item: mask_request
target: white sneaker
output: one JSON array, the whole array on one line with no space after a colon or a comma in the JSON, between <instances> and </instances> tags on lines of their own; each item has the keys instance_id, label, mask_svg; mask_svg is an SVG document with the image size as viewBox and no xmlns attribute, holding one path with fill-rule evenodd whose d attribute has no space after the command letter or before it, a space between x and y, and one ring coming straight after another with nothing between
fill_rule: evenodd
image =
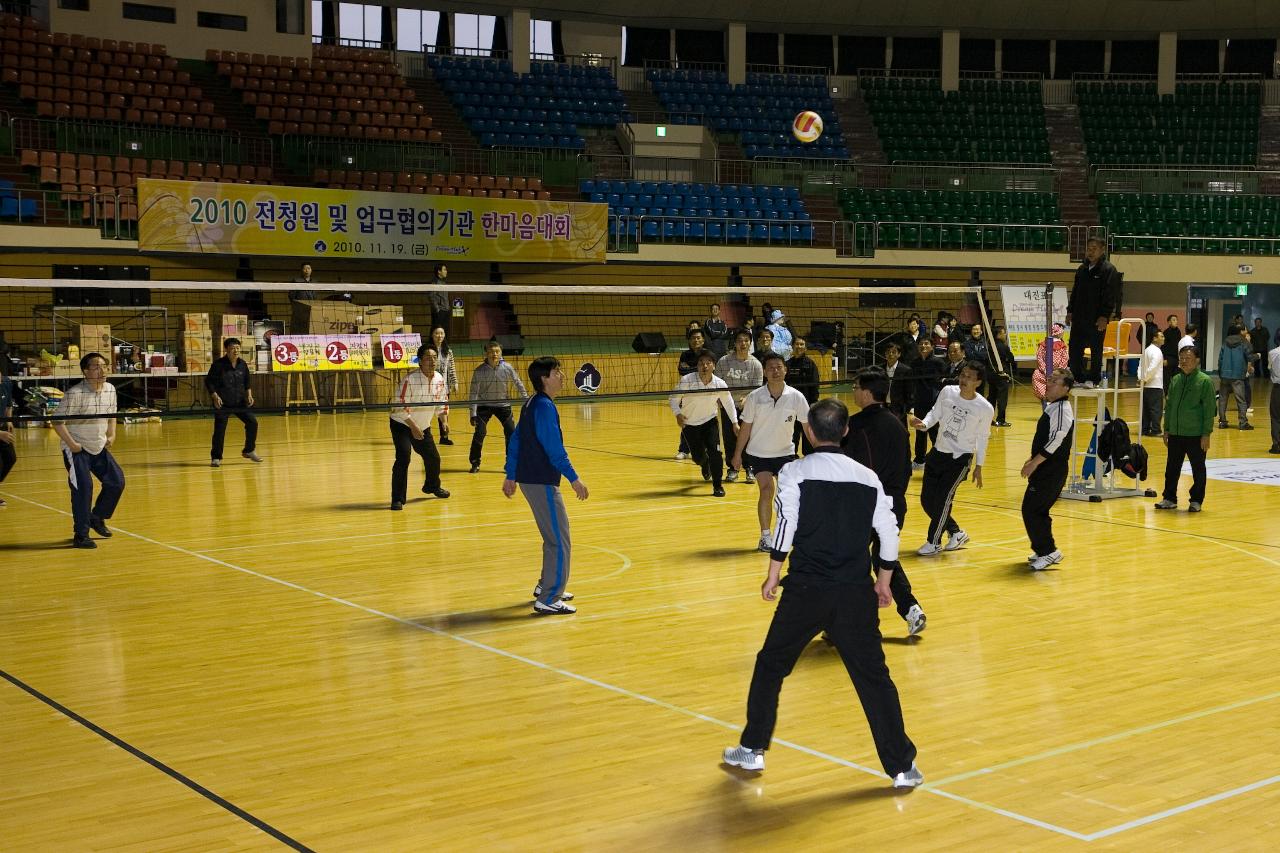
<instances>
[{"instance_id":1,"label":"white sneaker","mask_svg":"<svg viewBox=\"0 0 1280 853\"><path fill-rule=\"evenodd\" d=\"M909 636L915 636L924 630L926 626L926 616L918 604L912 606L904 617L908 625L909 632Z\"/></svg>"},{"instance_id":2,"label":"white sneaker","mask_svg":"<svg viewBox=\"0 0 1280 853\"><path fill-rule=\"evenodd\" d=\"M726 474L724 478L725 482L737 482L739 475L739 471L736 469L730 468Z\"/></svg>"},{"instance_id":3,"label":"white sneaker","mask_svg":"<svg viewBox=\"0 0 1280 853\"><path fill-rule=\"evenodd\" d=\"M533 614L537 616L562 615L568 615L576 613L576 608L561 600L548 605L538 601L533 602Z\"/></svg>"},{"instance_id":4,"label":"white sneaker","mask_svg":"<svg viewBox=\"0 0 1280 853\"><path fill-rule=\"evenodd\" d=\"M531 596L535 599L539 598L541 596L543 589L542 585L539 581L535 588ZM574 598L574 594L566 591L561 594L560 600L565 601L572 601Z\"/></svg>"},{"instance_id":5,"label":"white sneaker","mask_svg":"<svg viewBox=\"0 0 1280 853\"><path fill-rule=\"evenodd\" d=\"M941 548L931 542L927 542L917 549L917 554L923 556L932 556L941 553Z\"/></svg>"},{"instance_id":6,"label":"white sneaker","mask_svg":"<svg viewBox=\"0 0 1280 853\"><path fill-rule=\"evenodd\" d=\"M923 783L924 779L922 772L918 770L914 762L911 767L906 771L898 773L893 780L893 787L912 789Z\"/></svg>"},{"instance_id":7,"label":"white sneaker","mask_svg":"<svg viewBox=\"0 0 1280 853\"><path fill-rule=\"evenodd\" d=\"M912 472L918 471L922 471L926 468L924 463L912 463Z\"/></svg>"},{"instance_id":8,"label":"white sneaker","mask_svg":"<svg viewBox=\"0 0 1280 853\"><path fill-rule=\"evenodd\" d=\"M1250 416L1254 414L1254 407L1250 407L1246 409L1246 414Z\"/></svg>"},{"instance_id":9,"label":"white sneaker","mask_svg":"<svg viewBox=\"0 0 1280 853\"><path fill-rule=\"evenodd\" d=\"M745 477L744 482L747 484L751 484L755 483L755 479L751 470L747 469L745 473Z\"/></svg>"},{"instance_id":10,"label":"white sneaker","mask_svg":"<svg viewBox=\"0 0 1280 853\"><path fill-rule=\"evenodd\" d=\"M1046 569L1053 565L1060 563L1063 559L1063 555L1061 551L1056 549L1049 554L1037 557L1030 562L1031 569L1035 571L1041 571Z\"/></svg>"},{"instance_id":11,"label":"white sneaker","mask_svg":"<svg viewBox=\"0 0 1280 853\"><path fill-rule=\"evenodd\" d=\"M242 457L255 463L261 463L264 459L255 452L242 452Z\"/></svg>"},{"instance_id":12,"label":"white sneaker","mask_svg":"<svg viewBox=\"0 0 1280 853\"><path fill-rule=\"evenodd\" d=\"M770 534L762 534L759 540L758 546L758 550L764 552L772 552L773 536Z\"/></svg>"},{"instance_id":13,"label":"white sneaker","mask_svg":"<svg viewBox=\"0 0 1280 853\"><path fill-rule=\"evenodd\" d=\"M681 461L689 458L689 454L685 452L677 452L674 458Z\"/></svg>"},{"instance_id":14,"label":"white sneaker","mask_svg":"<svg viewBox=\"0 0 1280 853\"><path fill-rule=\"evenodd\" d=\"M968 534L961 530L950 536L943 550L950 551L958 550L970 540Z\"/></svg>"},{"instance_id":15,"label":"white sneaker","mask_svg":"<svg viewBox=\"0 0 1280 853\"><path fill-rule=\"evenodd\" d=\"M726 748L723 753L723 762L728 765L752 771L764 771L764 754L739 745L735 747Z\"/></svg>"}]
</instances>

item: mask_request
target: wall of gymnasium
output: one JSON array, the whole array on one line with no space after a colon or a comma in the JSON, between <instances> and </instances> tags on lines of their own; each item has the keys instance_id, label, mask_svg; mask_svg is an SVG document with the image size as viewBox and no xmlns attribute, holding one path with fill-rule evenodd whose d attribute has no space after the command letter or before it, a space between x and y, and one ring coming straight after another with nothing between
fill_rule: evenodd
<instances>
[{"instance_id":1,"label":"wall of gymnasium","mask_svg":"<svg viewBox=\"0 0 1280 853\"><path fill-rule=\"evenodd\" d=\"M196 3L172 3L176 19L174 23L161 23L123 18L122 4L94 1L88 11L65 9L56 3L49 3L50 31L83 34L114 40L164 44L170 57L203 59L210 48L286 56L310 56L312 52L309 10L303 34L276 33L275 3L258 0L223 0L214 5L219 14L244 16L247 30L241 31L197 26L198 11L213 11Z\"/></svg>"}]
</instances>

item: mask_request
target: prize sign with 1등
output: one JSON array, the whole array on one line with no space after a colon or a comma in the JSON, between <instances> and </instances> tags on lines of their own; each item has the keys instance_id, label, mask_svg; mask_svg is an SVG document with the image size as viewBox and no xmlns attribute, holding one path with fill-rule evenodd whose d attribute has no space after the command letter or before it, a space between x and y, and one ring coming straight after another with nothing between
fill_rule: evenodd
<instances>
[{"instance_id":1,"label":"prize sign with 1\ub4f1","mask_svg":"<svg viewBox=\"0 0 1280 853\"><path fill-rule=\"evenodd\" d=\"M380 335L380 341L384 368L392 369L407 369L417 366L418 362L417 353L422 344L420 333L398 333Z\"/></svg>"}]
</instances>

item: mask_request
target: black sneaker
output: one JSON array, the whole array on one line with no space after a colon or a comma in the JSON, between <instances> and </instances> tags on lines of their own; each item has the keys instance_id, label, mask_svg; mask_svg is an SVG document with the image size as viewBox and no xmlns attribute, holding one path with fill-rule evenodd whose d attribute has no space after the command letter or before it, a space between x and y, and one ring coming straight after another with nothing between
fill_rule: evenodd
<instances>
[{"instance_id":1,"label":"black sneaker","mask_svg":"<svg viewBox=\"0 0 1280 853\"><path fill-rule=\"evenodd\" d=\"M96 518L91 518L89 522L89 527L102 538L111 538L113 535L112 531L107 527L104 520Z\"/></svg>"},{"instance_id":2,"label":"black sneaker","mask_svg":"<svg viewBox=\"0 0 1280 853\"><path fill-rule=\"evenodd\" d=\"M97 544L87 536L74 536L72 546L76 548L87 549L93 549L97 548Z\"/></svg>"},{"instance_id":3,"label":"black sneaker","mask_svg":"<svg viewBox=\"0 0 1280 853\"><path fill-rule=\"evenodd\" d=\"M720 486L716 486L713 490L713 496L718 497L724 497L726 494L725 490Z\"/></svg>"},{"instance_id":4,"label":"black sneaker","mask_svg":"<svg viewBox=\"0 0 1280 853\"><path fill-rule=\"evenodd\" d=\"M1249 423L1244 423L1239 426L1239 429L1243 431L1247 431L1255 429L1253 425Z\"/></svg>"},{"instance_id":5,"label":"black sneaker","mask_svg":"<svg viewBox=\"0 0 1280 853\"><path fill-rule=\"evenodd\" d=\"M1274 445L1267 451L1271 454L1280 454L1280 445Z\"/></svg>"},{"instance_id":6,"label":"black sneaker","mask_svg":"<svg viewBox=\"0 0 1280 853\"><path fill-rule=\"evenodd\" d=\"M480 468L480 464L477 462L472 462L470 466L469 473L474 474L478 472Z\"/></svg>"},{"instance_id":7,"label":"black sneaker","mask_svg":"<svg viewBox=\"0 0 1280 853\"><path fill-rule=\"evenodd\" d=\"M396 501L391 503L390 508L393 511L399 511L403 510L404 503Z\"/></svg>"},{"instance_id":8,"label":"black sneaker","mask_svg":"<svg viewBox=\"0 0 1280 853\"><path fill-rule=\"evenodd\" d=\"M451 438L447 436L442 436L439 443L442 445L450 446L454 444Z\"/></svg>"},{"instance_id":9,"label":"black sneaker","mask_svg":"<svg viewBox=\"0 0 1280 853\"><path fill-rule=\"evenodd\" d=\"M709 482L712 478L709 466L709 463L705 462L701 466L701 473L704 480Z\"/></svg>"},{"instance_id":10,"label":"black sneaker","mask_svg":"<svg viewBox=\"0 0 1280 853\"><path fill-rule=\"evenodd\" d=\"M427 493L439 499L446 499L450 497L450 492L442 488L438 488Z\"/></svg>"}]
</instances>

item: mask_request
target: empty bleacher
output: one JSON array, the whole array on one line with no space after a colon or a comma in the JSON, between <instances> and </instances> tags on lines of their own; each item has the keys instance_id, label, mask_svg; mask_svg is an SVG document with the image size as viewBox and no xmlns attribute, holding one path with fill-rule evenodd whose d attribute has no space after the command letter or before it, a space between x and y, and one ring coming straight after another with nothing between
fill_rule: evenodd
<instances>
[{"instance_id":1,"label":"empty bleacher","mask_svg":"<svg viewBox=\"0 0 1280 853\"><path fill-rule=\"evenodd\" d=\"M269 135L295 134L304 136L337 137L424 142L439 142L441 137L412 88L406 84L386 52L351 48L316 45L313 57L286 57L230 51L209 50L206 58L263 124Z\"/></svg>"},{"instance_id":2,"label":"empty bleacher","mask_svg":"<svg viewBox=\"0 0 1280 853\"><path fill-rule=\"evenodd\" d=\"M456 196L538 200L550 200L552 194L543 188L541 179L536 177L430 173L418 171L386 171L315 169L312 180L319 186L337 189L363 190Z\"/></svg>"},{"instance_id":3,"label":"empty bleacher","mask_svg":"<svg viewBox=\"0 0 1280 853\"><path fill-rule=\"evenodd\" d=\"M842 214L847 219L862 224L855 227L859 239L883 248L1060 251L1066 246L1065 228L1057 227L1061 222L1055 193L851 188L842 190L838 196Z\"/></svg>"},{"instance_id":4,"label":"empty bleacher","mask_svg":"<svg viewBox=\"0 0 1280 853\"><path fill-rule=\"evenodd\" d=\"M943 92L937 77L867 77L860 80L863 94L889 162L909 161L1035 163L1049 163L1050 158L1042 95L1037 81L1023 80L963 79L958 90Z\"/></svg>"},{"instance_id":5,"label":"empty bleacher","mask_svg":"<svg viewBox=\"0 0 1280 853\"><path fill-rule=\"evenodd\" d=\"M848 152L824 76L751 72L744 84L730 85L725 71L648 69L645 78L676 124L705 123L712 131L738 133L746 157L812 157L832 159L848 158ZM824 120L824 134L814 143L802 143L791 134L793 118L803 110L815 110Z\"/></svg>"},{"instance_id":6,"label":"empty bleacher","mask_svg":"<svg viewBox=\"0 0 1280 853\"><path fill-rule=\"evenodd\" d=\"M1111 192L1099 194L1100 219L1116 237L1116 249L1123 251L1197 254L1250 254L1273 255L1280 253L1280 244L1269 242L1280 237L1280 196L1229 194L1127 193ZM1191 238L1187 239L1159 239L1155 238Z\"/></svg>"},{"instance_id":7,"label":"empty bleacher","mask_svg":"<svg viewBox=\"0 0 1280 853\"><path fill-rule=\"evenodd\" d=\"M586 146L578 126L613 127L625 118L625 102L608 67L575 65L535 61L527 74L517 74L506 59L476 58L430 54L427 63L436 80L482 146L582 149Z\"/></svg>"},{"instance_id":8,"label":"empty bleacher","mask_svg":"<svg viewBox=\"0 0 1280 853\"><path fill-rule=\"evenodd\" d=\"M1261 84L1257 80L1177 84L1174 95L1157 95L1155 82L1080 82L1075 87L1088 159L1092 164L1189 165L1252 165L1256 164L1260 110Z\"/></svg>"}]
</instances>

